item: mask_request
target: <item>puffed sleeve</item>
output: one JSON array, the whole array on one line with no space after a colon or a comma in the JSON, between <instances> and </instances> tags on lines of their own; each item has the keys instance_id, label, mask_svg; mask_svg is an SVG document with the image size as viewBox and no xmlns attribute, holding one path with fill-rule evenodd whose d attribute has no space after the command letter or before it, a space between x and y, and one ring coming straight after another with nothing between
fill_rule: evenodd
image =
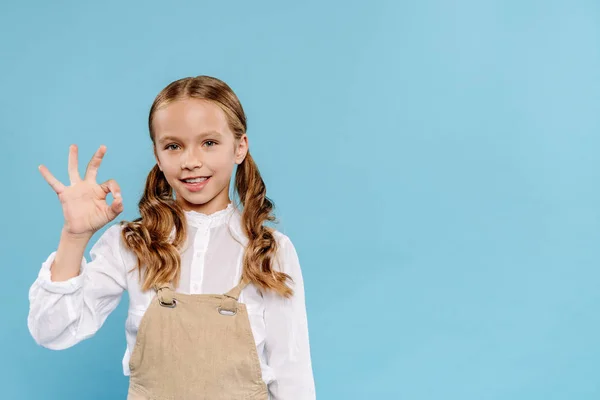
<instances>
[{"instance_id":1,"label":"puffed sleeve","mask_svg":"<svg viewBox=\"0 0 600 400\"><path fill-rule=\"evenodd\" d=\"M303 278L297 253L294 246L288 237L281 233L282 237L275 268L290 275L295 282L289 284L294 291L294 295L287 299L271 291L265 292L264 296L265 306L264 314L266 329L266 341L265 345L268 365L274 370L275 380L268 385L272 400L310 400L315 399L315 388L311 360Z\"/></svg>"},{"instance_id":2,"label":"puffed sleeve","mask_svg":"<svg viewBox=\"0 0 600 400\"><path fill-rule=\"evenodd\" d=\"M52 252L43 263L36 279L29 290L29 302L28 327L31 335L39 345L55 350L66 349L94 335L101 327L110 313L116 308L126 287L126 270L121 253L121 225L115 224L104 231L90 251L91 261L87 262L84 256L81 261L80 274L66 281L55 282L50 279L50 268L57 251Z\"/></svg>"}]
</instances>

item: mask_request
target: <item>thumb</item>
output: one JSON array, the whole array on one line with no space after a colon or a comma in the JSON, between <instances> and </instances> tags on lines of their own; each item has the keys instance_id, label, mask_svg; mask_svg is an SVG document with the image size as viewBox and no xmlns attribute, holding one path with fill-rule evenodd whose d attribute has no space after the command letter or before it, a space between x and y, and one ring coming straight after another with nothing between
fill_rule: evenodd
<instances>
[{"instance_id":1,"label":"thumb","mask_svg":"<svg viewBox=\"0 0 600 400\"><path fill-rule=\"evenodd\" d=\"M123 201L121 194L118 191L114 196L114 197L113 201L109 208L109 215L111 219L111 220L115 218L122 212L124 208Z\"/></svg>"}]
</instances>

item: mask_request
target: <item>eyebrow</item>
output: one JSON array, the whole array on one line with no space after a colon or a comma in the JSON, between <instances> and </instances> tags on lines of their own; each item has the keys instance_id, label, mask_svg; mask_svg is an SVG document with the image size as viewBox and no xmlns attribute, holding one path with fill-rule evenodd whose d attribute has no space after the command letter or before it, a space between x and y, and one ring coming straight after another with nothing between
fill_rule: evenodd
<instances>
[{"instance_id":1,"label":"eyebrow","mask_svg":"<svg viewBox=\"0 0 600 400\"><path fill-rule=\"evenodd\" d=\"M198 134L196 137L199 139L201 139L208 136L222 137L221 133L217 131L209 131ZM181 139L177 137L169 135L164 137L160 139L158 143L161 144L167 141L174 140L174 141L178 141Z\"/></svg>"}]
</instances>

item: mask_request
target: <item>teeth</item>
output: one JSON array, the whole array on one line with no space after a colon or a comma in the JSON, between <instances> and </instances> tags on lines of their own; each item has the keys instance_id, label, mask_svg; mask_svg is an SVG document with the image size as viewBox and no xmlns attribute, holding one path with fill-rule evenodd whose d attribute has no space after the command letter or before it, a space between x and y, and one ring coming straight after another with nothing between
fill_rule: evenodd
<instances>
[{"instance_id":1,"label":"teeth","mask_svg":"<svg viewBox=\"0 0 600 400\"><path fill-rule=\"evenodd\" d=\"M205 181L208 178L196 178L194 179L184 180L185 182L190 183L196 183Z\"/></svg>"}]
</instances>

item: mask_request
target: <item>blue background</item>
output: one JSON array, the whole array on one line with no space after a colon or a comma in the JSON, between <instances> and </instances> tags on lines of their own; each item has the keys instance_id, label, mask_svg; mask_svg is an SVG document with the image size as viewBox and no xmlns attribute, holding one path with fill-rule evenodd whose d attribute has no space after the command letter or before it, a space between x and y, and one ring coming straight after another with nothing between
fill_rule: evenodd
<instances>
[{"instance_id":1,"label":"blue background","mask_svg":"<svg viewBox=\"0 0 600 400\"><path fill-rule=\"evenodd\" d=\"M44 259L56 248L63 220L60 203L37 169L42 163L66 184L68 146L74 142L80 146L80 172L101 143L109 148L97 180L116 179L122 188L126 209L119 219L134 219L145 178L154 163L145 120L155 95L173 79L203 74L217 76L233 86L248 114L250 144L281 222L278 228L292 238L303 266L317 395L321 399L509 399L513 400L594 399L600 398L600 198L598 149L600 144L600 4L596 1L457 1L301 2L86 2L10 1L0 5L0 114L3 228L0 342L2 398L17 399L124 399L128 382L121 372L127 295L95 337L60 353L36 346L27 329L28 291Z\"/></svg>"}]
</instances>

